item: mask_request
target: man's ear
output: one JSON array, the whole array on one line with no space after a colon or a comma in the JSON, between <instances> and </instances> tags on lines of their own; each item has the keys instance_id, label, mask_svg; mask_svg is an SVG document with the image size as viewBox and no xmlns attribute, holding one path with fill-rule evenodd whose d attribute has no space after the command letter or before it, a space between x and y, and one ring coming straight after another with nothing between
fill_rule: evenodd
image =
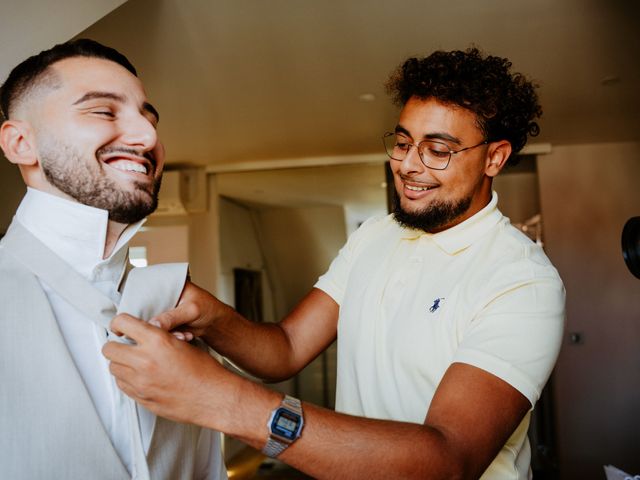
<instances>
[{"instance_id":1,"label":"man's ear","mask_svg":"<svg viewBox=\"0 0 640 480\"><path fill-rule=\"evenodd\" d=\"M0 145L7 159L14 164L26 166L33 166L37 164L37 155L33 138L33 133L29 123L21 120L6 120L0 127Z\"/></svg>"},{"instance_id":2,"label":"man's ear","mask_svg":"<svg viewBox=\"0 0 640 480\"><path fill-rule=\"evenodd\" d=\"M501 141L490 142L489 145L485 169L485 174L490 177L495 177L502 169L505 165L511 153L512 149L510 142L506 140L499 140Z\"/></svg>"}]
</instances>

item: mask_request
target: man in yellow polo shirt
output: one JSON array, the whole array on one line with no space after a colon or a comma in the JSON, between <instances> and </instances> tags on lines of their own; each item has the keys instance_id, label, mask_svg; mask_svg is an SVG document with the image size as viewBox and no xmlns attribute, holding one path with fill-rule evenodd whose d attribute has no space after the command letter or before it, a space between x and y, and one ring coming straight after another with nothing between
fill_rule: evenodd
<instances>
[{"instance_id":1,"label":"man in yellow polo shirt","mask_svg":"<svg viewBox=\"0 0 640 480\"><path fill-rule=\"evenodd\" d=\"M388 89L402 108L396 127L382 136L392 167L398 200L394 214L368 220L355 232L314 288L280 324L254 324L194 285L186 289L180 307L155 319L156 328L128 316L115 317L112 327L139 342L134 346L110 344L103 350L122 389L157 414L223 431L317 478L457 478L524 479L529 477L530 448L526 437L529 415L555 363L562 337L564 314L564 290L560 278L540 247L516 230L499 211L491 180L539 129L536 120L541 113L534 86L521 75L510 72L511 62L473 50L444 52L405 61L388 82ZM201 336L216 350L257 377L280 381L297 373L338 337L338 375L336 413L276 393L227 371L198 350L165 332L178 327L182 337Z\"/></svg>"}]
</instances>

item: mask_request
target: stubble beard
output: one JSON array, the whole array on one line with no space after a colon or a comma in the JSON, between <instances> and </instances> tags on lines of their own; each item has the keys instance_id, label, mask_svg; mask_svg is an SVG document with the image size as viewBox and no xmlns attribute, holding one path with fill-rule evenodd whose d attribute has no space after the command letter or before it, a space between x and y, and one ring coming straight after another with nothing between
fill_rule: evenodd
<instances>
[{"instance_id":1,"label":"stubble beard","mask_svg":"<svg viewBox=\"0 0 640 480\"><path fill-rule=\"evenodd\" d=\"M396 222L405 227L421 230L425 232L434 232L439 231L455 222L460 217L467 212L471 204L472 198L473 197L469 196L455 201L437 201L419 210L413 211L409 211L402 208L400 200L396 198L393 215Z\"/></svg>"},{"instance_id":2,"label":"stubble beard","mask_svg":"<svg viewBox=\"0 0 640 480\"><path fill-rule=\"evenodd\" d=\"M134 182L134 190L126 190L105 174L104 167L98 159L100 151L96 152L96 158L89 162L85 161L75 148L55 142L45 142L45 147L41 149L41 165L46 178L56 188L82 204L108 211L110 220L120 223L129 224L137 222L154 212L157 207L161 178L154 178L153 183Z\"/></svg>"}]
</instances>

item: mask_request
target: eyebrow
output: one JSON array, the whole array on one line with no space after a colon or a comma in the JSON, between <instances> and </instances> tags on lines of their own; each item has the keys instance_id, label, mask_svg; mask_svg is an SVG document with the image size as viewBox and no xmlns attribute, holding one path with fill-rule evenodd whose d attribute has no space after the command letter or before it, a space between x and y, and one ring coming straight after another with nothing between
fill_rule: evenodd
<instances>
[{"instance_id":1,"label":"eyebrow","mask_svg":"<svg viewBox=\"0 0 640 480\"><path fill-rule=\"evenodd\" d=\"M461 145L461 140L445 132L435 132L423 135L423 140L444 140L453 143L457 145ZM401 133L411 138L413 138L407 129L402 126L403 125L398 124L395 128L395 133Z\"/></svg>"},{"instance_id":2,"label":"eyebrow","mask_svg":"<svg viewBox=\"0 0 640 480\"><path fill-rule=\"evenodd\" d=\"M126 97L112 92L95 91L91 91L86 93L80 98L73 103L73 105L78 105L91 100L98 99L108 99L113 100L119 103L126 103ZM154 106L147 102L143 102L142 109L155 117L155 121L158 122L160 117L158 112Z\"/></svg>"}]
</instances>

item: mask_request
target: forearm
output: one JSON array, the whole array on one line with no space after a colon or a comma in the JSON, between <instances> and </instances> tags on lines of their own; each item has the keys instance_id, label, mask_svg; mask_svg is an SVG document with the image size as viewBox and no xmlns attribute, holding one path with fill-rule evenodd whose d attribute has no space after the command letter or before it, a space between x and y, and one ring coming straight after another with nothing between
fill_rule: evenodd
<instances>
[{"instance_id":1,"label":"forearm","mask_svg":"<svg viewBox=\"0 0 640 480\"><path fill-rule=\"evenodd\" d=\"M301 437L282 454L282 459L303 471L320 478L478 478L500 451L532 406L527 398L505 381L479 368L461 363L453 363L446 371L429 405L424 425L361 418L336 413L303 403L305 422ZM158 415L177 421L202 425L238 438L259 449L267 442L267 419L280 402L282 395L226 370L204 352L176 339L165 331L124 314L112 320L112 328L134 340L134 346L110 341L102 350L110 361L110 370L124 392Z\"/></svg>"},{"instance_id":2,"label":"forearm","mask_svg":"<svg viewBox=\"0 0 640 480\"><path fill-rule=\"evenodd\" d=\"M289 378L298 372L335 340L339 307L333 299L320 290L313 289L284 320L277 324L251 322L238 314L235 310L209 295L199 310L206 326L202 336L210 346L240 367L257 377L271 381L279 381Z\"/></svg>"},{"instance_id":3,"label":"forearm","mask_svg":"<svg viewBox=\"0 0 640 480\"><path fill-rule=\"evenodd\" d=\"M290 344L286 334L278 324L262 323L251 322L243 317L230 307L225 305L219 312L216 321L211 324L203 336L206 343L219 353L247 372L262 379L270 381L277 381L288 378L296 373L291 361L293 357Z\"/></svg>"},{"instance_id":4,"label":"forearm","mask_svg":"<svg viewBox=\"0 0 640 480\"><path fill-rule=\"evenodd\" d=\"M438 430L424 425L368 419L340 414L305 403L303 404L305 424L301 438L280 456L283 461L316 478L363 478L376 479L401 478L405 479L418 478L471 478L479 476L479 472L466 471L465 463ZM196 419L201 423L239 439L258 449L262 449L267 441L267 421L270 412L279 405L282 395L245 380L230 376L227 380L235 393L233 397L211 391L211 402L219 402L221 398L225 404L224 414L212 410L201 412Z\"/></svg>"}]
</instances>

